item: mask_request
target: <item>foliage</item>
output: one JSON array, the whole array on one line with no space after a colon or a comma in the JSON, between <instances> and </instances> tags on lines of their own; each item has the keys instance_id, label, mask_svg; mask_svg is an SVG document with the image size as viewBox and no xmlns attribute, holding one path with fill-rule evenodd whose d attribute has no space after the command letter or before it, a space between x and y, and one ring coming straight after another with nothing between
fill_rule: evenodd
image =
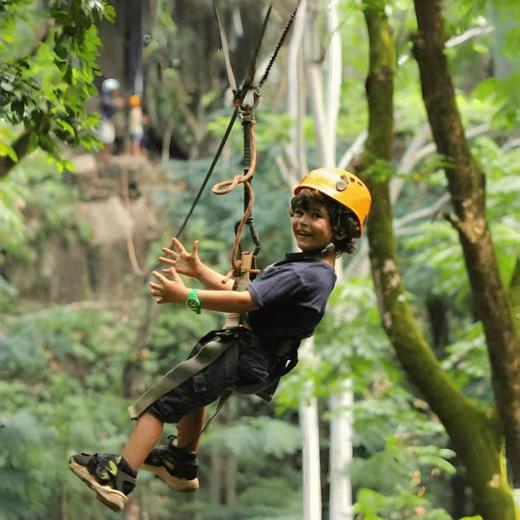
<instances>
[{"instance_id":1,"label":"foliage","mask_svg":"<svg viewBox=\"0 0 520 520\"><path fill-rule=\"evenodd\" d=\"M40 148L46 152L60 170L64 168L73 169L72 164L62 156L58 143L81 145L90 149L98 144L92 130L99 120L85 112L85 103L94 92L93 79L98 72L96 58L100 42L95 25L105 18L111 20L114 16L114 9L103 0L94 1L76 0L69 2L54 0L50 2L47 9L41 9L36 2L22 0L4 3L2 8L4 12L0 25L2 36L0 43L0 74L2 78L0 94L0 121L14 127L18 137L24 136L28 138L28 152ZM14 161L20 160L13 144L2 137L0 144L0 156L8 156ZM41 35L33 49L28 45L31 41L29 34Z\"/></svg>"},{"instance_id":2,"label":"foliage","mask_svg":"<svg viewBox=\"0 0 520 520\"><path fill-rule=\"evenodd\" d=\"M87 240L89 236L89 230L78 214L75 205L78 199L77 195L71 186L57 178L55 167L47 162L41 153L33 156L19 166L13 174L0 183L0 206L3 210L0 214L0 240L4 252L19 258L34 259L35 255L33 246L36 241L43 241L59 229L63 234L62 239L68 235L78 234L82 240Z\"/></svg>"},{"instance_id":3,"label":"foliage","mask_svg":"<svg viewBox=\"0 0 520 520\"><path fill-rule=\"evenodd\" d=\"M358 500L354 508L355 512L363 514L363 518L367 520L383 520L385 519L394 520L419 518L429 520L451 520L452 517L447 514L444 510L428 508L428 501L416 494L403 492L399 494L389 497L367 488L361 490Z\"/></svg>"},{"instance_id":4,"label":"foliage","mask_svg":"<svg viewBox=\"0 0 520 520\"><path fill-rule=\"evenodd\" d=\"M122 365L127 356L124 328L115 327L114 317L91 311L71 311L64 307L56 307L11 319L1 338L1 376L0 393L2 408L0 414L4 428L1 429L0 471L3 475L0 496L5 507L0 514L0 518L8 520L16 518L57 518L61 507L77 508L85 491L71 476L62 470L66 457L79 447L88 447L94 438L99 439L99 448L105 451L118 450L122 442L124 404L118 394ZM107 516L101 507L94 509L92 519ZM69 490L72 486L76 490L72 496Z\"/></svg>"},{"instance_id":5,"label":"foliage","mask_svg":"<svg viewBox=\"0 0 520 520\"><path fill-rule=\"evenodd\" d=\"M24 233L25 229L25 224L23 216L23 210L25 203L25 199L28 195L27 189L17 183L6 182L0 183L0 239L4 251L18 251L23 245L25 241Z\"/></svg>"},{"instance_id":6,"label":"foliage","mask_svg":"<svg viewBox=\"0 0 520 520\"><path fill-rule=\"evenodd\" d=\"M53 490L46 486L46 482L51 476L46 468L52 468L52 475L55 479L58 473L53 461L52 452L41 449L41 444L53 445L56 441L56 433L51 426L42 426L33 415L24 410L9 418L2 418L3 428L0 432L1 445L0 456L0 495L2 499L2 510L0 517L5 520L41 518L41 511L45 511L45 504L52 498Z\"/></svg>"},{"instance_id":7,"label":"foliage","mask_svg":"<svg viewBox=\"0 0 520 520\"><path fill-rule=\"evenodd\" d=\"M244 416L234 424L227 425L209 433L208 438L209 445L216 444L221 449L233 454L246 464L251 464L258 460L256 450L261 450L265 455L281 459L286 455L298 452L301 442L301 436L298 428L281 420L269 419L262 417L255 418ZM277 439L277 443L272 443L272 439Z\"/></svg>"},{"instance_id":8,"label":"foliage","mask_svg":"<svg viewBox=\"0 0 520 520\"><path fill-rule=\"evenodd\" d=\"M301 363L283 382L275 400L276 412L256 398L231 400L205 437L201 458L201 491L197 498L173 496L165 485L142 473L136 496L144 514L157 518L250 519L301 519L301 466L296 412L304 382L313 380L322 409L320 424L324 434L333 412L326 411L326 400L349 380L354 384L354 462L347 469L353 480L357 513L367 520L400 518L449 519L451 492L450 481L456 464L443 427L405 380L381 328L372 286L365 276L337 285L315 340L323 360L318 367ZM94 501L86 487L64 469L67 456L81 448L119 451L130 429L120 386L125 365L133 356L137 319L124 321L120 314L18 301L17 289L0 277L0 433L0 520L73 517L78 514L87 520L112 517L110 512ZM1 154L14 157L11 146L21 132L42 130L32 142L57 158L58 142L91 144L87 127L96 123L79 109L92 91L97 40L93 23L111 13L102 2L82 2L78 20L82 30L70 35L71 13L53 10L55 25L33 50L30 35L43 26L51 11L35 9L33 0L0 1L2 35L0 56L6 75L0 96L5 113L0 131ZM168 192L163 185L150 191L154 205L162 212L164 228L178 230L210 165L211 155L227 124L230 108L224 106L222 81L205 69L202 90L198 60L187 61L194 36L171 20L171 2L162 1L146 59L163 72L146 86L164 122L174 119L176 136L200 159L167 163ZM471 140L472 152L486 174L487 208L503 280L508 284L518 251L519 149L511 123L518 111L516 67L508 77L489 77L493 52L514 59L517 31L506 29L497 50L490 34L449 49L461 112L468 129L491 121L492 131ZM437 352L450 379L483 409L493 403L484 336L472 313L467 280L455 230L438 214L397 225L403 274L420 326L430 337L433 327L425 305L434 296L447 304L449 339ZM63 230L63 236L89 236L74 211L75 194L40 156L24 162L0 184L0 244L11 259L28 258L55 230ZM262 267L280 258L291 243L286 208L291 195L277 172L276 161L288 141L289 121L276 97L264 95L257 113L258 167L254 182L257 199L255 218L264 245L259 258ZM416 28L410 1L401 0L387 9L397 36L399 63L396 81L396 143L393 165L382 164L381 176L388 177L426 121L415 63L410 58L409 35ZM338 135L340 150L347 149L367 125L364 91L368 45L358 1L341 2L345 70ZM161 308L143 352L142 381L145 386L188 353L201 334L221 324L221 315ZM202 258L222 272L227 272L234 225L242 211L242 189L222 198L211 196L208 186L183 236L186 245L199 238ZM429 153L410 172L398 175L404 186L395 208L397 220L430 206L446 192L441 158ZM517 10L511 2L458 0L444 5L448 12L447 37L455 36L480 23L488 8ZM237 124L210 184L241 173L241 133ZM222 462L220 469L237 467L234 502L211 497L215 453ZM315 159L313 122L305 121L309 165ZM164 233L150 249L150 264L170 237ZM198 136L180 107L188 107L202 131ZM283 75L272 89L283 91ZM323 441L323 461L329 446Z\"/></svg>"}]
</instances>

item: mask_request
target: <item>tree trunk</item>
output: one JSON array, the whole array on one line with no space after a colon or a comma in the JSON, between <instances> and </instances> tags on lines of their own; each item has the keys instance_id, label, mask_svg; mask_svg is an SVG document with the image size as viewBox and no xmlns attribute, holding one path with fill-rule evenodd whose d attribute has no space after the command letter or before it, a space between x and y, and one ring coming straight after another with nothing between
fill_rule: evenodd
<instances>
[{"instance_id":1,"label":"tree trunk","mask_svg":"<svg viewBox=\"0 0 520 520\"><path fill-rule=\"evenodd\" d=\"M238 466L236 456L231 453L226 456L225 463L225 504L229 506L233 506L236 502L236 496L237 476Z\"/></svg>"},{"instance_id":2,"label":"tree trunk","mask_svg":"<svg viewBox=\"0 0 520 520\"><path fill-rule=\"evenodd\" d=\"M287 72L288 80L288 112L292 120L290 145L288 151L292 168L295 174L293 176L297 182L304 175L307 169L306 163L303 124L305 113L304 103L305 97L303 81L301 81L301 71L302 57L301 50L307 13L307 0L301 0L295 19L288 51L288 68ZM292 190L294 186L288 187Z\"/></svg>"},{"instance_id":3,"label":"tree trunk","mask_svg":"<svg viewBox=\"0 0 520 520\"><path fill-rule=\"evenodd\" d=\"M414 39L414 51L419 67L423 96L430 124L438 153L447 158L445 171L455 213L450 219L457 230L462 248L471 288L474 306L483 325L490 359L495 400L505 437L508 460L511 466L515 484L520 487L520 342L515 333L512 315L505 290L501 281L490 232L485 216L485 178L471 156L456 103L455 93L444 50L444 34L440 0L414 0L418 25L418 33Z\"/></svg>"},{"instance_id":4,"label":"tree trunk","mask_svg":"<svg viewBox=\"0 0 520 520\"><path fill-rule=\"evenodd\" d=\"M328 48L328 67L326 124L326 134L327 156L322 158L322 165L334 167L337 165L336 160L336 144L337 122L339 113L342 78L342 57L341 40L339 30L338 0L331 0L327 2L327 26L330 36L330 40Z\"/></svg>"},{"instance_id":5,"label":"tree trunk","mask_svg":"<svg viewBox=\"0 0 520 520\"><path fill-rule=\"evenodd\" d=\"M509 298L511 306L515 320L516 332L517 336L520 335L520 257L517 257L516 263L509 289Z\"/></svg>"},{"instance_id":6,"label":"tree trunk","mask_svg":"<svg viewBox=\"0 0 520 520\"><path fill-rule=\"evenodd\" d=\"M309 9L309 13L307 17L306 46L306 54L307 54L305 66L309 84L309 97L313 116L316 139L316 144L320 159L327 157L329 148L326 141L327 132L326 125L327 125L323 100L322 60L320 58L320 45L319 38L315 31L317 14L316 9ZM333 161L331 157L329 164Z\"/></svg>"},{"instance_id":7,"label":"tree trunk","mask_svg":"<svg viewBox=\"0 0 520 520\"><path fill-rule=\"evenodd\" d=\"M210 503L215 505L221 503L222 475L222 470L224 463L224 458L217 446L211 448L210 461L210 473L211 477L210 484Z\"/></svg>"},{"instance_id":8,"label":"tree trunk","mask_svg":"<svg viewBox=\"0 0 520 520\"><path fill-rule=\"evenodd\" d=\"M125 83L129 93L137 94L142 96L143 92L142 52L143 45L142 38L142 16L143 4L142 0L126 0L124 13L125 17L124 51L125 67Z\"/></svg>"},{"instance_id":9,"label":"tree trunk","mask_svg":"<svg viewBox=\"0 0 520 520\"><path fill-rule=\"evenodd\" d=\"M486 520L510 520L515 518L515 510L500 456L501 442L496 423L461 394L444 372L418 328L408 305L397 261L395 237L392 225L393 220L389 189L390 166L393 138L393 79L395 67L395 52L392 33L383 6L371 7L365 2L365 13L370 45L369 72L366 83L369 112L369 130L362 165L374 199L374 203L368 226L368 234L372 274L384 328L409 379L415 384L445 427L456 451L465 465L477 508Z\"/></svg>"},{"instance_id":10,"label":"tree trunk","mask_svg":"<svg viewBox=\"0 0 520 520\"><path fill-rule=\"evenodd\" d=\"M161 162L166 165L170 157L170 152L171 142L175 126L173 119L170 119L167 123L164 132L162 140Z\"/></svg>"},{"instance_id":11,"label":"tree trunk","mask_svg":"<svg viewBox=\"0 0 520 520\"><path fill-rule=\"evenodd\" d=\"M303 442L302 451L303 481L303 513L302 520L321 520L322 514L321 480L320 475L319 430L319 425L317 405L317 401L313 394L312 384L306 384L304 388L308 393L301 396L299 411L300 422ZM313 338L306 339L300 348L300 356L304 362L312 362L314 346Z\"/></svg>"},{"instance_id":12,"label":"tree trunk","mask_svg":"<svg viewBox=\"0 0 520 520\"><path fill-rule=\"evenodd\" d=\"M343 388L330 396L330 410L332 415L330 427L329 471L330 478L329 520L349 520L353 519L351 482L348 475L349 465L351 464L353 455L352 442L353 433L352 428L352 416L353 394L350 380L347 381Z\"/></svg>"}]
</instances>

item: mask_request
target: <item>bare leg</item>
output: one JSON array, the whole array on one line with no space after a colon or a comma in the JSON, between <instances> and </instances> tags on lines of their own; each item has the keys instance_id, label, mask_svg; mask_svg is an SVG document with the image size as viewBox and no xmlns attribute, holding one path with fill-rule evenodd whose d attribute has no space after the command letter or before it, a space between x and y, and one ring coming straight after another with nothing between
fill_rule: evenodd
<instances>
[{"instance_id":1,"label":"bare leg","mask_svg":"<svg viewBox=\"0 0 520 520\"><path fill-rule=\"evenodd\" d=\"M178 436L177 445L180 448L187 449L190 451L197 451L199 443L200 434L204 423L204 406L198 409L185 416L178 422L177 427Z\"/></svg>"},{"instance_id":2,"label":"bare leg","mask_svg":"<svg viewBox=\"0 0 520 520\"><path fill-rule=\"evenodd\" d=\"M136 472L144 462L145 459L158 442L163 429L163 422L158 419L153 415L145 413L139 419L123 451L123 456Z\"/></svg>"}]
</instances>

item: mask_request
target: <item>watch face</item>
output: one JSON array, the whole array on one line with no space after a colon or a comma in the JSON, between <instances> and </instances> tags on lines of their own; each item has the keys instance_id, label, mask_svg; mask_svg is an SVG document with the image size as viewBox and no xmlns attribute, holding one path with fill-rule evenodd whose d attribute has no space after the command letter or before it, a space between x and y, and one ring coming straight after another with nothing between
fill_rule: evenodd
<instances>
[{"instance_id":1,"label":"watch face","mask_svg":"<svg viewBox=\"0 0 520 520\"><path fill-rule=\"evenodd\" d=\"M188 295L186 300L185 301L186 307L200 315L201 312L201 303L196 292L193 292Z\"/></svg>"}]
</instances>

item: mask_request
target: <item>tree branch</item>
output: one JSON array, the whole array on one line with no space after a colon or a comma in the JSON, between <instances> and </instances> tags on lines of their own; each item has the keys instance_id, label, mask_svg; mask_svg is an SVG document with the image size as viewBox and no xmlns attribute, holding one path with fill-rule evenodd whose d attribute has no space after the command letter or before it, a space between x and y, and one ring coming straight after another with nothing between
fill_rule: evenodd
<instances>
[{"instance_id":1,"label":"tree branch","mask_svg":"<svg viewBox=\"0 0 520 520\"><path fill-rule=\"evenodd\" d=\"M367 136L368 135L366 131L362 131L347 150L345 151L338 164L339 169L347 169L355 156L361 153L365 144Z\"/></svg>"},{"instance_id":2,"label":"tree branch","mask_svg":"<svg viewBox=\"0 0 520 520\"><path fill-rule=\"evenodd\" d=\"M292 119L290 156L291 162L295 166L298 178L302 178L307 168L304 147L304 140L302 123L304 107L302 103L304 98L303 87L303 83L301 80L301 72L302 54L301 50L307 15L307 0L301 0L300 5L293 24L288 53L288 112Z\"/></svg>"},{"instance_id":3,"label":"tree branch","mask_svg":"<svg viewBox=\"0 0 520 520\"><path fill-rule=\"evenodd\" d=\"M451 48L461 44L473 38L489 34L495 31L494 26L489 24L469 29L460 35L452 37L446 41L445 46L447 48Z\"/></svg>"},{"instance_id":4,"label":"tree branch","mask_svg":"<svg viewBox=\"0 0 520 520\"><path fill-rule=\"evenodd\" d=\"M442 196L430 206L410 213L395 221L395 226L396 230L403 227L411 222L436 215L443 206L450 201L450 196L448 192Z\"/></svg>"}]
</instances>

